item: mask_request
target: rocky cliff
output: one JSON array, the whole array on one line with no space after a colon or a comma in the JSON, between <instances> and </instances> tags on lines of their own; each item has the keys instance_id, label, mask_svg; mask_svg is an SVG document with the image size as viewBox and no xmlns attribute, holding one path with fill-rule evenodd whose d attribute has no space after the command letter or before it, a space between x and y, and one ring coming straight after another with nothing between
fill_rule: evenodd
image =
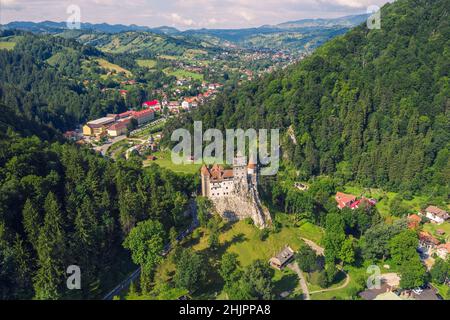
<instances>
[{"instance_id":1,"label":"rocky cliff","mask_svg":"<svg viewBox=\"0 0 450 320\"><path fill-rule=\"evenodd\" d=\"M242 219L251 218L256 226L261 229L269 226L272 222L270 214L267 208L266 208L261 204L256 187L250 186L247 190L238 188L234 191L232 196L216 198L211 199L212 203L213 203L218 214L219 214L225 219L231 221L244 220Z\"/></svg>"}]
</instances>

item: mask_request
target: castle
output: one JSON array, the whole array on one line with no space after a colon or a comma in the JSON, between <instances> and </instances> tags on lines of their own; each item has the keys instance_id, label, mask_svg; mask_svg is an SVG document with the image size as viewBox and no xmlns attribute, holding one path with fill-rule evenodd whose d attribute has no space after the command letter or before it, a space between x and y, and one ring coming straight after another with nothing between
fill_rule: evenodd
<instances>
[{"instance_id":1,"label":"castle","mask_svg":"<svg viewBox=\"0 0 450 320\"><path fill-rule=\"evenodd\" d=\"M247 165L246 157L236 157L233 161L233 169L224 169L221 165L215 164L210 168L204 164L201 169L201 177L202 195L210 199L214 205L216 210L220 215L228 220L241 220L250 217L259 228L267 227L271 222L270 214L266 208L261 205L257 189L258 177L258 171L257 164L251 159Z\"/></svg>"}]
</instances>

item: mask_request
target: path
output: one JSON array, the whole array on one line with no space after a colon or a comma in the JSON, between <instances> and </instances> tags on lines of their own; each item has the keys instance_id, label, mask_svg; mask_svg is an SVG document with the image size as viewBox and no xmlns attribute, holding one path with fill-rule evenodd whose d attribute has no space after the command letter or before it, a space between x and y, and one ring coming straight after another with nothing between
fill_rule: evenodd
<instances>
[{"instance_id":1,"label":"path","mask_svg":"<svg viewBox=\"0 0 450 320\"><path fill-rule=\"evenodd\" d=\"M319 255L324 255L324 248L320 246L314 242L308 239L304 238L301 239L309 246Z\"/></svg>"},{"instance_id":2,"label":"path","mask_svg":"<svg viewBox=\"0 0 450 320\"><path fill-rule=\"evenodd\" d=\"M316 293L327 292L342 289L346 287L349 283L351 279L348 273L347 273L341 268L338 269L346 274L346 278L344 284L338 287L325 289L313 291L308 294L314 294ZM318 245L318 244L311 240L304 238L301 239L309 246L319 255L324 255L324 248Z\"/></svg>"},{"instance_id":3,"label":"path","mask_svg":"<svg viewBox=\"0 0 450 320\"><path fill-rule=\"evenodd\" d=\"M298 265L297 262L295 262L288 265L288 268L295 272L298 276L299 280L299 284L302 290L304 300L310 300L310 295L308 287L305 279L303 274Z\"/></svg>"},{"instance_id":4,"label":"path","mask_svg":"<svg viewBox=\"0 0 450 320\"><path fill-rule=\"evenodd\" d=\"M141 268L139 267L130 275L118 285L107 294L103 298L103 300L112 300L115 296L119 296L122 291L130 286L132 282L136 280L140 276ZM197 214L197 209L194 201L192 200L189 205L189 209L193 218L190 227L177 236L177 241L181 241L194 231L199 225ZM162 252L162 256L166 256L173 249L170 243L164 247Z\"/></svg>"},{"instance_id":5,"label":"path","mask_svg":"<svg viewBox=\"0 0 450 320\"><path fill-rule=\"evenodd\" d=\"M338 287L325 289L313 291L309 293L312 294L326 292L338 290L345 288L349 283L351 279L349 274L348 273L344 273L346 274L346 278L345 283ZM342 270L342 269L340 270L344 272L346 272Z\"/></svg>"}]
</instances>

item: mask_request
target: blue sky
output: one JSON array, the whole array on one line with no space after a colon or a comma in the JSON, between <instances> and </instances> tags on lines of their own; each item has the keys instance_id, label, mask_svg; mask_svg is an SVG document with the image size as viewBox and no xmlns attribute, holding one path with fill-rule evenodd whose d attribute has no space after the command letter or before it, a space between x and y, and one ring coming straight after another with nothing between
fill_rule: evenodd
<instances>
[{"instance_id":1,"label":"blue sky","mask_svg":"<svg viewBox=\"0 0 450 320\"><path fill-rule=\"evenodd\" d=\"M80 8L81 16L81 22L134 24L153 27L164 25L173 26L181 29L202 28L234 28L251 27L307 18L330 18L366 12L367 8L372 5L382 6L388 0L162 0L40 0L0 0L0 23L4 24L11 21L42 21L46 20L59 21L66 21L69 16L66 9L71 5L76 5Z\"/></svg>"}]
</instances>

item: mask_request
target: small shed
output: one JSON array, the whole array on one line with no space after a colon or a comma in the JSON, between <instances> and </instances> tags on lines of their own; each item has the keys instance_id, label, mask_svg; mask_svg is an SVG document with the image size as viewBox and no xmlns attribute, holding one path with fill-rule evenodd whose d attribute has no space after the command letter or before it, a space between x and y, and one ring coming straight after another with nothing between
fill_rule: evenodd
<instances>
[{"instance_id":1,"label":"small shed","mask_svg":"<svg viewBox=\"0 0 450 320\"><path fill-rule=\"evenodd\" d=\"M286 246L283 250L269 260L270 265L275 268L279 270L281 270L293 259L295 251L291 248L292 247Z\"/></svg>"}]
</instances>

